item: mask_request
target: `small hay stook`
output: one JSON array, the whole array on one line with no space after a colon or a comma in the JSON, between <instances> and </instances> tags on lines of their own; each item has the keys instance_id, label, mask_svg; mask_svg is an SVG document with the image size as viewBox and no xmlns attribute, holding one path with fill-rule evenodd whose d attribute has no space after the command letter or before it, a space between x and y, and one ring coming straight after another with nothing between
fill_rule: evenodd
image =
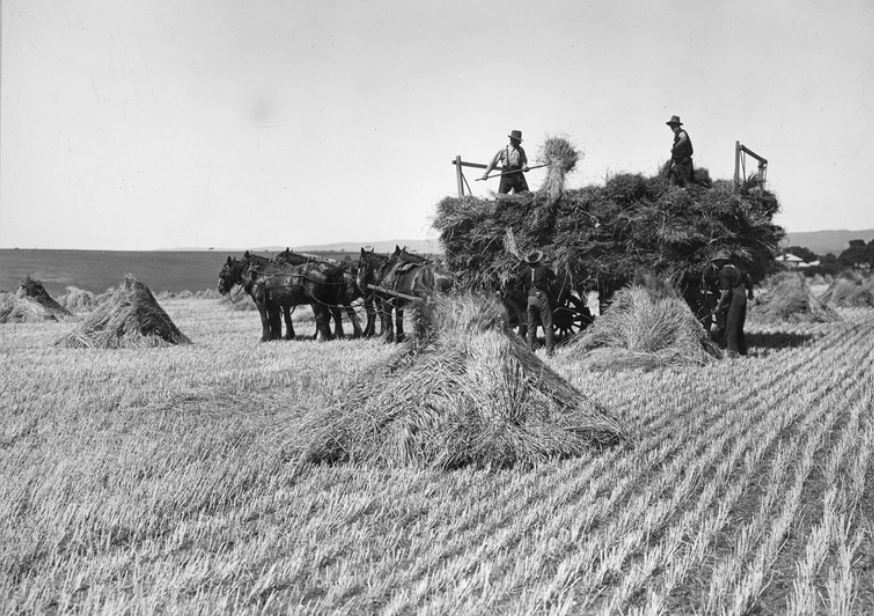
<instances>
[{"instance_id":1,"label":"small hay stook","mask_svg":"<svg viewBox=\"0 0 874 616\"><path fill-rule=\"evenodd\" d=\"M154 347L181 344L188 344L192 342L178 329L147 287L130 274L127 274L123 282L108 301L102 304L77 328L55 342L56 345L71 348L129 348Z\"/></svg>"}]
</instances>

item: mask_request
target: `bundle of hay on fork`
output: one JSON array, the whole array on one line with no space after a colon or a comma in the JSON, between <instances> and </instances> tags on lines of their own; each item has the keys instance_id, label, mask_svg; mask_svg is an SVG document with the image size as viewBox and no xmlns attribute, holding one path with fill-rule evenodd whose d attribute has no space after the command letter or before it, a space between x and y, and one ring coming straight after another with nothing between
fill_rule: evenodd
<instances>
[{"instance_id":1,"label":"bundle of hay on fork","mask_svg":"<svg viewBox=\"0 0 874 616\"><path fill-rule=\"evenodd\" d=\"M593 371L617 370L639 368L646 370L673 365L703 365L722 357L718 347L712 342L708 333L676 290L665 281L652 276L641 276L631 285L617 292L609 309L582 333L568 343L568 356L573 359L579 359Z\"/></svg>"},{"instance_id":2,"label":"bundle of hay on fork","mask_svg":"<svg viewBox=\"0 0 874 616\"><path fill-rule=\"evenodd\" d=\"M394 355L388 365L377 366L360 375L326 408L313 411L296 428L287 452L303 462L349 462L391 466L422 466L450 469L464 466L497 467L528 465L549 459L579 455L595 447L616 444L627 436L627 428L598 405L591 402L505 330L503 310L497 301L469 294L459 297L438 297L432 305L418 308L416 339Z\"/></svg>"},{"instance_id":3,"label":"bundle of hay on fork","mask_svg":"<svg viewBox=\"0 0 874 616\"><path fill-rule=\"evenodd\" d=\"M0 307L0 323L11 323L48 321L57 321L72 316L70 312L63 307L48 294L41 282L33 279L28 276L20 284L18 291L13 295L7 297Z\"/></svg>"},{"instance_id":4,"label":"bundle of hay on fork","mask_svg":"<svg viewBox=\"0 0 874 616\"><path fill-rule=\"evenodd\" d=\"M73 331L56 341L56 345L71 348L129 348L156 347L180 344L187 344L191 342L176 326L156 300L150 289L130 274L127 274L123 282L115 291L109 300L103 303L95 310Z\"/></svg>"}]
</instances>

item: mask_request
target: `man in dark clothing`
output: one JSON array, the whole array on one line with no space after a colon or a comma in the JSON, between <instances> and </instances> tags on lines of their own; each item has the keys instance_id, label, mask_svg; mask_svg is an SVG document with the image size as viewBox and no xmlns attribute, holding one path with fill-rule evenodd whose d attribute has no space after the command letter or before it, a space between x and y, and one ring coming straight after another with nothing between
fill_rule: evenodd
<instances>
[{"instance_id":1,"label":"man in dark clothing","mask_svg":"<svg viewBox=\"0 0 874 616\"><path fill-rule=\"evenodd\" d=\"M524 150L521 146L521 130L512 130L509 136L510 144L497 152L487 167L481 179L484 180L488 178L490 172L498 165L502 165L499 194L507 194L512 190L517 194L530 191L523 173L529 171L528 160Z\"/></svg>"},{"instance_id":2,"label":"man in dark clothing","mask_svg":"<svg viewBox=\"0 0 874 616\"><path fill-rule=\"evenodd\" d=\"M730 358L735 358L739 355L747 355L747 347L743 330L745 322L748 295L752 296L752 289L748 277L731 263L731 257L727 251L721 250L710 260L719 270L719 282L720 298L715 312L725 312L726 356Z\"/></svg>"},{"instance_id":3,"label":"man in dark clothing","mask_svg":"<svg viewBox=\"0 0 874 616\"><path fill-rule=\"evenodd\" d=\"M669 178L674 185L684 187L690 184L694 183L694 172L692 160L693 148L692 144L687 132L681 128L682 124L678 115L674 115L666 124L671 128L674 133L674 140L671 152L671 161L670 165Z\"/></svg>"},{"instance_id":4,"label":"man in dark clothing","mask_svg":"<svg viewBox=\"0 0 874 616\"><path fill-rule=\"evenodd\" d=\"M535 340L538 320L542 326L545 336L547 354L551 355L554 348L554 337L552 317L552 304L550 296L550 290L556 275L551 269L542 263L543 255L542 251L534 251L526 257L525 261L529 266L529 270L525 275L523 285L527 292L527 315L528 319L527 342L529 350L534 351Z\"/></svg>"}]
</instances>

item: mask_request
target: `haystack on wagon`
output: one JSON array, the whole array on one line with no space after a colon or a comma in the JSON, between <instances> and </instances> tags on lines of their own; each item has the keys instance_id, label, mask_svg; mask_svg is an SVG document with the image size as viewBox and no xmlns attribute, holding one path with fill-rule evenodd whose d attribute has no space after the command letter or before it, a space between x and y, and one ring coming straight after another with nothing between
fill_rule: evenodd
<instances>
[{"instance_id":1,"label":"haystack on wagon","mask_svg":"<svg viewBox=\"0 0 874 616\"><path fill-rule=\"evenodd\" d=\"M604 312L613 294L644 272L671 282L690 303L712 256L718 250L727 250L756 283L765 276L773 265L777 245L786 232L772 221L780 206L775 195L758 186L739 185L730 180L711 180L707 168L696 168L696 183L685 188L673 186L663 175L619 174L609 178L604 185L567 189L561 183L578 158L564 139L548 139L538 159L549 162L550 172L543 187L536 192L480 198L469 195L444 198L438 205L434 222L446 254L446 262L461 287L502 292L520 264L519 255L541 249L567 293L558 302L555 318L569 334L590 320L583 298L591 291L598 291ZM510 318L517 323L524 322L523 302L505 293Z\"/></svg>"}]
</instances>

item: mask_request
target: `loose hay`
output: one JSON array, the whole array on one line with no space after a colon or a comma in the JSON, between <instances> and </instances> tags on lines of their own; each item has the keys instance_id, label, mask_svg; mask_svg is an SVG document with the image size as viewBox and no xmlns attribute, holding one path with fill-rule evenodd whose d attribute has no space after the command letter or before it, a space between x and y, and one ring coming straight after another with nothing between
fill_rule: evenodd
<instances>
[{"instance_id":1,"label":"loose hay","mask_svg":"<svg viewBox=\"0 0 874 616\"><path fill-rule=\"evenodd\" d=\"M817 322L822 323L838 321L840 317L835 311L813 295L806 280L802 275L789 273L776 276L766 282L764 286L768 290L761 293L748 312L750 320L763 323L810 323Z\"/></svg>"},{"instance_id":2,"label":"loose hay","mask_svg":"<svg viewBox=\"0 0 874 616\"><path fill-rule=\"evenodd\" d=\"M71 313L62 306L48 294L41 282L28 277L21 282L18 291L13 295L8 296L0 306L0 323L38 322L47 320L56 321L69 317Z\"/></svg>"},{"instance_id":3,"label":"loose hay","mask_svg":"<svg viewBox=\"0 0 874 616\"><path fill-rule=\"evenodd\" d=\"M149 289L130 274L128 274L109 300L100 305L78 328L56 341L56 345L71 348L128 348L155 347L191 343L189 339L181 333L164 310L160 306Z\"/></svg>"},{"instance_id":4,"label":"loose hay","mask_svg":"<svg viewBox=\"0 0 874 616\"><path fill-rule=\"evenodd\" d=\"M617 292L609 309L578 337L568 343L568 357L582 361L593 371L640 368L648 370L671 365L703 365L721 357L718 347L711 341L708 333L694 315L686 303L670 285L653 277L643 277L634 284Z\"/></svg>"},{"instance_id":5,"label":"loose hay","mask_svg":"<svg viewBox=\"0 0 874 616\"><path fill-rule=\"evenodd\" d=\"M469 295L457 298L438 298L433 306L419 311L416 320L417 340L398 350L388 364L374 367L358 377L325 408L311 412L295 430L289 453L304 462L349 462L391 466L419 465L448 469L464 466L503 467L517 464L528 465L554 458L580 455L593 447L616 444L627 436L627 428L595 403L590 401L504 330L504 315L499 302Z\"/></svg>"}]
</instances>

